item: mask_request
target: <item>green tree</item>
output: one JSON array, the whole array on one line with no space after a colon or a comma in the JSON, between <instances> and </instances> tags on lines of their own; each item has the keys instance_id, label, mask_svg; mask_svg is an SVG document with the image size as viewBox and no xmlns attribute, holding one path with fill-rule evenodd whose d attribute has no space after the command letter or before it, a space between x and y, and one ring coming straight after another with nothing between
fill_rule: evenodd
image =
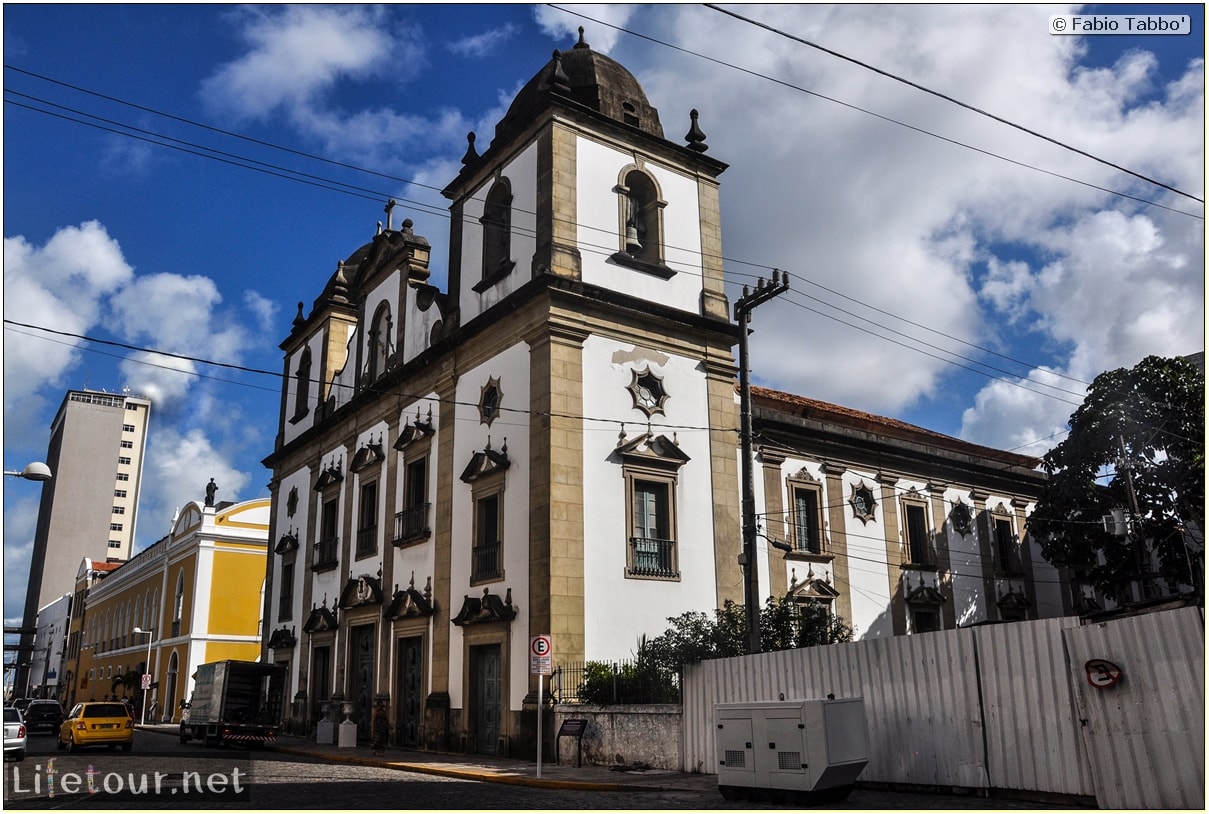
<instances>
[{"instance_id":1,"label":"green tree","mask_svg":"<svg viewBox=\"0 0 1209 814\"><path fill-rule=\"evenodd\" d=\"M666 631L647 643L648 657L663 670L678 671L681 665L695 663L708 659L732 657L747 654L745 608L727 599L722 608L715 609L712 616L699 611L690 611L667 620L671 625ZM761 611L761 649L765 652L851 641L853 633L852 628L840 618L832 615L829 607L818 603L799 604L791 599L770 597Z\"/></svg>"},{"instance_id":2,"label":"green tree","mask_svg":"<svg viewBox=\"0 0 1209 814\"><path fill-rule=\"evenodd\" d=\"M1175 583L1189 584L1198 574L1199 546L1190 551L1186 531L1193 530L1199 545L1204 516L1204 376L1186 359L1149 356L1133 368L1104 372L1092 382L1084 402L1069 419L1070 435L1042 458L1049 479L1029 520L1031 534L1040 541L1044 557L1054 565L1069 567L1112 599L1128 600L1126 585L1149 569L1151 555L1158 563L1159 575ZM1121 509L1130 520L1126 536L1104 526L1103 517Z\"/></svg>"}]
</instances>

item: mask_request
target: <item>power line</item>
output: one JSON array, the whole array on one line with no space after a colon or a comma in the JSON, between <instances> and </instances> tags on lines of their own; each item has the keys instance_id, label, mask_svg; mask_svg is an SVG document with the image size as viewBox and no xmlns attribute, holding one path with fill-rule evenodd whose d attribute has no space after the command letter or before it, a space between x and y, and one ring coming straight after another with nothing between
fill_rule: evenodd
<instances>
[{"instance_id":1,"label":"power line","mask_svg":"<svg viewBox=\"0 0 1209 814\"><path fill-rule=\"evenodd\" d=\"M201 357L148 348L128 343L43 327L5 318L4 324L93 343L241 372L270 377L282 381L292 377L280 371L272 371L212 360ZM532 416L579 420L614 425L650 426L651 431L659 430L694 431L711 432L718 428L704 426L677 424L651 424L647 421L635 419L626 420L594 417L586 415L500 406L498 411ZM417 402L430 401L468 407L479 407L478 403L445 399L427 394L419 394L372 387L366 387L359 391L392 396ZM185 371L140 360L130 360L142 364L159 367L186 375L200 375L190 371ZM325 383L332 387L350 390L354 387L334 380ZM321 383L316 379L308 379L308 384ZM727 431L737 432L737 428L732 428ZM25 335L37 338L33 333Z\"/></svg>"},{"instance_id":2,"label":"power line","mask_svg":"<svg viewBox=\"0 0 1209 814\"><path fill-rule=\"evenodd\" d=\"M1036 137L1157 186L1203 204L1204 200L1165 183L1156 180L1043 134L922 85L787 32L783 30L735 13L712 3L705 3L706 7L757 27L844 60L891 79Z\"/></svg>"},{"instance_id":3,"label":"power line","mask_svg":"<svg viewBox=\"0 0 1209 814\"><path fill-rule=\"evenodd\" d=\"M385 193L286 168L157 133L100 117L42 99L9 90L8 93L45 104L105 123L99 124L24 104L10 99L5 100L8 104L99 129L108 132L176 150L197 157L206 158L237 167L304 184L369 200L379 200L389 196ZM807 307L790 300L793 304L877 338L919 353L947 364L1045 396L1053 397L1052 395L956 362L952 360L894 340L875 331L847 322L830 314ZM985 352L1027 366L1025 362L1020 361L882 310L808 280L807 282L844 299L862 304L878 312ZM984 364L922 340L884 326L876 326L890 331L925 346L980 365ZM409 203L438 217L447 218L452 216L448 211L436 208L419 201L403 199ZM582 250L605 256L612 254L611 247L581 241ZM871 324L877 324L809 295L803 295L828 307ZM750 265L754 264L732 258L719 257L718 259ZM535 232L515 228L516 233L535 236ZM686 248L681 248L687 253L705 257L703 253ZM1022 375L985 365L1006 375ZM110 126L111 124L134 131L133 133ZM1051 385L1036 383L1041 386L1061 390ZM466 216L465 221L469 223L475 219Z\"/></svg>"},{"instance_id":4,"label":"power line","mask_svg":"<svg viewBox=\"0 0 1209 814\"><path fill-rule=\"evenodd\" d=\"M547 4L552 8L680 52L742 72L862 113L939 140L1024 168L1116 196L1204 221L1204 216L1193 213L1101 186L1002 155L910 124L859 106L747 68L669 43L647 35L591 17L581 12L566 9L554 4Z\"/></svg>"}]
</instances>

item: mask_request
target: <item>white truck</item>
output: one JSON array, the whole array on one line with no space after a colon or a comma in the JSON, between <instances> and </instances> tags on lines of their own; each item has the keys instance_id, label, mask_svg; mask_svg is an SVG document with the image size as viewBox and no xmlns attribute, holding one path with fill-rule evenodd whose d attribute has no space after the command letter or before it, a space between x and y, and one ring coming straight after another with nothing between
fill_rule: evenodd
<instances>
[{"instance_id":1,"label":"white truck","mask_svg":"<svg viewBox=\"0 0 1209 814\"><path fill-rule=\"evenodd\" d=\"M201 664L194 675L194 690L180 725L180 740L183 744L197 738L207 746L234 744L256 746L275 741L282 715L284 671L277 665L231 660Z\"/></svg>"}]
</instances>

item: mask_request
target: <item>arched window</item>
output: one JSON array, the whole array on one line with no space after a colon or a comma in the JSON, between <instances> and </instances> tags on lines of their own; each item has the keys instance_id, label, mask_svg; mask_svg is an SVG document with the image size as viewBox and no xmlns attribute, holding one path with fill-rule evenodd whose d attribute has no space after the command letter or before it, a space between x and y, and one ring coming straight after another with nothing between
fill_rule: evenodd
<instances>
[{"instance_id":1,"label":"arched window","mask_svg":"<svg viewBox=\"0 0 1209 814\"><path fill-rule=\"evenodd\" d=\"M384 301L379 306L372 320L369 336L368 355L366 370L368 380L372 382L386 372L388 359L391 351L391 335L392 329L390 308L388 303Z\"/></svg>"},{"instance_id":2,"label":"arched window","mask_svg":"<svg viewBox=\"0 0 1209 814\"><path fill-rule=\"evenodd\" d=\"M172 631L171 635L175 637L180 635L181 624L183 612L185 584L184 573L182 568L178 573L178 576L173 614Z\"/></svg>"},{"instance_id":3,"label":"arched window","mask_svg":"<svg viewBox=\"0 0 1209 814\"><path fill-rule=\"evenodd\" d=\"M619 194L620 234L620 251L613 256L613 261L670 278L672 272L664 264L664 240L662 222L662 210L665 204L660 198L658 188L653 178L644 170L633 168L626 172L615 190Z\"/></svg>"},{"instance_id":4,"label":"arched window","mask_svg":"<svg viewBox=\"0 0 1209 814\"><path fill-rule=\"evenodd\" d=\"M311 376L312 360L310 347L305 347L300 355L298 367L295 374L296 380L295 406L293 420L297 421L308 413L309 392Z\"/></svg>"},{"instance_id":5,"label":"arched window","mask_svg":"<svg viewBox=\"0 0 1209 814\"><path fill-rule=\"evenodd\" d=\"M487 196L481 221L483 228L483 270L482 275L484 281L509 273L515 265L510 256L511 222L511 209L512 197L508 178L501 178L494 185Z\"/></svg>"}]
</instances>

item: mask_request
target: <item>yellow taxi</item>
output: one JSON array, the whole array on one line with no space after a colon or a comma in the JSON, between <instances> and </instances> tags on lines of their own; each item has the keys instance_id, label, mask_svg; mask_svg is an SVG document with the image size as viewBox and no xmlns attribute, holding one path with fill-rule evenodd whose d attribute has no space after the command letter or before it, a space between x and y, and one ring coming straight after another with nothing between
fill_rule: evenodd
<instances>
[{"instance_id":1,"label":"yellow taxi","mask_svg":"<svg viewBox=\"0 0 1209 814\"><path fill-rule=\"evenodd\" d=\"M84 746L107 745L113 748L120 746L123 751L130 751L133 745L134 723L126 705L119 701L97 702L91 701L76 704L59 728L57 748L74 751Z\"/></svg>"}]
</instances>

